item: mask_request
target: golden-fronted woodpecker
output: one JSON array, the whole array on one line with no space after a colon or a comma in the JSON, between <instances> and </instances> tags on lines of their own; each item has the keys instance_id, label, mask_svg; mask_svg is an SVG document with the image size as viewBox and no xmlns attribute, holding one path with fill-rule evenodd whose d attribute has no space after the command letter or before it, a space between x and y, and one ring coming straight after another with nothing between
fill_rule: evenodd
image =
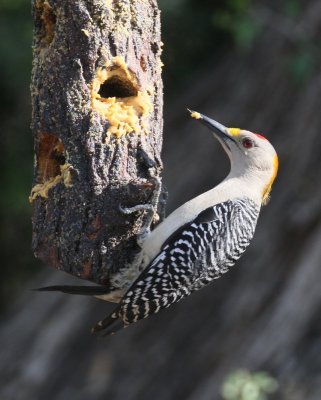
<instances>
[{"instance_id":1,"label":"golden-fronted woodpecker","mask_svg":"<svg viewBox=\"0 0 321 400\"><path fill-rule=\"evenodd\" d=\"M113 312L106 318L96 324L94 332L102 331L105 336L160 311L203 287L227 272L240 257L250 243L254 233L261 206L267 202L278 168L278 158L275 150L268 140L261 135L237 128L228 128L200 113L191 111L191 115L211 130L229 156L231 164L230 173L219 185L187 202L177 209L162 222L144 239L139 259L139 266L143 271L125 293ZM99 288L97 292L92 288L90 293L103 298L103 289Z\"/></svg>"}]
</instances>

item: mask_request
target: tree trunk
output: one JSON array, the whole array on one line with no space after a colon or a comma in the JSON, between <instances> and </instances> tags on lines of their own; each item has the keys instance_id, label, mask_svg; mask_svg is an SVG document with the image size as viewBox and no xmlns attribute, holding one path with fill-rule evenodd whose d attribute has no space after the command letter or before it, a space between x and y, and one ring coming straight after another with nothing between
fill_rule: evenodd
<instances>
[{"instance_id":1,"label":"tree trunk","mask_svg":"<svg viewBox=\"0 0 321 400\"><path fill-rule=\"evenodd\" d=\"M36 256L48 264L82 278L109 286L112 275L131 261L137 251L135 236L140 229L144 212L140 212L129 216L121 213L118 207L150 203L155 187L155 181L162 169L160 155L162 140L162 101L160 20L156 0L120 1L79 0L75 1L51 0L34 0L33 13L35 25L33 54L32 97L32 128L34 136L36 157L33 187L30 198L33 205L33 248Z\"/></svg>"}]
</instances>

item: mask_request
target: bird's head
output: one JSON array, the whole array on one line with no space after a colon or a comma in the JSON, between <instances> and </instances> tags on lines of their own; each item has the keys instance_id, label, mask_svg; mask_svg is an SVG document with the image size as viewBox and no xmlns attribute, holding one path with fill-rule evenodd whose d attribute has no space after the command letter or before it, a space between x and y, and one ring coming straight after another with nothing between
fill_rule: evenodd
<instances>
[{"instance_id":1,"label":"bird's head","mask_svg":"<svg viewBox=\"0 0 321 400\"><path fill-rule=\"evenodd\" d=\"M230 176L243 176L255 181L256 184L261 188L262 194L262 204L266 203L278 170L278 159L276 151L269 141L264 136L237 128L228 128L218 122L203 115L197 112L191 112L191 116L195 118L210 129L219 141L231 160L231 169Z\"/></svg>"}]
</instances>

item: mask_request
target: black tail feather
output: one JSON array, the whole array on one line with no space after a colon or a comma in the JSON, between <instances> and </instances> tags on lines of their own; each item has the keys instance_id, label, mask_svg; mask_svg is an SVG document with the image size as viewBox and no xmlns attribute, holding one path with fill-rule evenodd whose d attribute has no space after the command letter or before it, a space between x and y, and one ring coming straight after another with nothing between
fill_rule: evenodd
<instances>
[{"instance_id":1,"label":"black tail feather","mask_svg":"<svg viewBox=\"0 0 321 400\"><path fill-rule=\"evenodd\" d=\"M56 286L40 287L42 288L31 289L34 291L56 291L69 294L86 295L90 296L101 295L110 293L110 291L107 287L101 286L82 286L62 285L54 285Z\"/></svg>"},{"instance_id":2,"label":"black tail feather","mask_svg":"<svg viewBox=\"0 0 321 400\"><path fill-rule=\"evenodd\" d=\"M102 320L97 323L92 329L92 333L98 333L102 331L103 331L101 337L104 337L108 335L111 335L118 331L127 326L128 325L125 325L122 319L119 315L120 306L118 306L112 313Z\"/></svg>"},{"instance_id":3,"label":"black tail feather","mask_svg":"<svg viewBox=\"0 0 321 400\"><path fill-rule=\"evenodd\" d=\"M58 285L54 285L56 286L51 286L32 289L34 291L56 292L60 292L70 294L84 295L93 296L107 294L111 292L107 287L101 286L80 286ZM119 316L120 306L118 306L111 314L102 320L97 323L92 329L92 333L97 333L101 332L101 337L113 334L122 328L127 327L124 323L121 317Z\"/></svg>"}]
</instances>

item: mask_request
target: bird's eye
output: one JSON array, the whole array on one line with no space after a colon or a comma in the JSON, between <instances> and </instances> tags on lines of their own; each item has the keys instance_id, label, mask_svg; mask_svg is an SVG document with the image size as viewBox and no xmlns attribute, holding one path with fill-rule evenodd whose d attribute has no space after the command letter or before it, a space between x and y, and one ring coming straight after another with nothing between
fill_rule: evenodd
<instances>
[{"instance_id":1,"label":"bird's eye","mask_svg":"<svg viewBox=\"0 0 321 400\"><path fill-rule=\"evenodd\" d=\"M250 139L248 138L246 138L242 140L242 143L243 147L248 149L253 147L254 146L254 142Z\"/></svg>"}]
</instances>

